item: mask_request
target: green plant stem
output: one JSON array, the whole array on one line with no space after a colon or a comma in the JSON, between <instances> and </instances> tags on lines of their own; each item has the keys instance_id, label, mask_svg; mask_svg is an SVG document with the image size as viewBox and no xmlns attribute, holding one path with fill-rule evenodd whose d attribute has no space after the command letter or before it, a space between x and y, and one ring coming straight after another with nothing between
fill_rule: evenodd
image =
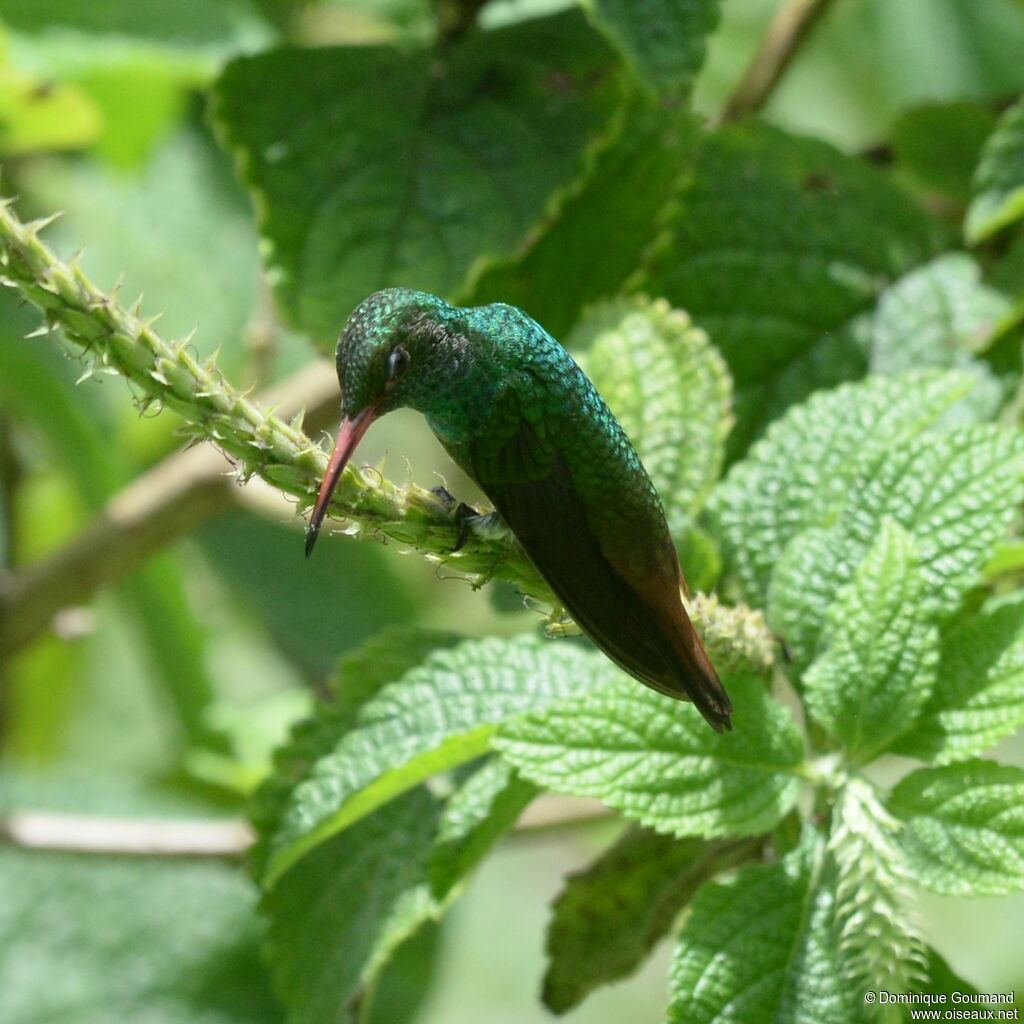
<instances>
[{"instance_id":1,"label":"green plant stem","mask_svg":"<svg viewBox=\"0 0 1024 1024\"><path fill-rule=\"evenodd\" d=\"M265 411L231 386L212 360L201 364L190 351L188 339L168 344L136 310L129 311L94 285L75 262L63 263L38 236L48 220L25 225L12 211L10 200L0 202L0 282L15 288L42 311L47 321L40 333L60 331L73 351L84 359L88 373L113 372L129 381L142 408L155 404L171 408L185 419L187 433L211 441L229 456L240 479L259 476L276 489L298 499L300 508L312 506L328 457L301 429L301 415L288 423ZM347 534L375 537L385 536L418 549L429 559L454 567L478 586L496 577L516 584L527 596L555 605L549 589L513 540L471 534L460 548L460 528L448 500L411 482L400 486L349 465L331 502L330 513L348 521ZM744 608L723 608L714 601L694 600L694 617L699 630L716 638L716 647L763 667L770 663L773 642L759 615ZM6 616L18 614L18 600L7 600Z\"/></svg>"}]
</instances>

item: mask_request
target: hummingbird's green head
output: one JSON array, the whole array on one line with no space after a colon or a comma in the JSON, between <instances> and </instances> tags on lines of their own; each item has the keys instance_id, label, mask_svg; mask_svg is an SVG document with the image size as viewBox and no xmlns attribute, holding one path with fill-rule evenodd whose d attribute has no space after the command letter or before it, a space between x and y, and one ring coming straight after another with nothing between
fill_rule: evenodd
<instances>
[{"instance_id":1,"label":"hummingbird's green head","mask_svg":"<svg viewBox=\"0 0 1024 1024\"><path fill-rule=\"evenodd\" d=\"M452 333L445 329L445 320L456 312L436 296L406 289L391 288L374 293L358 305L347 321L339 339L336 354L337 373L341 391L343 417L354 418L367 409L373 409L373 419L393 409L416 403L443 367L445 341Z\"/></svg>"},{"instance_id":2,"label":"hummingbird's green head","mask_svg":"<svg viewBox=\"0 0 1024 1024\"><path fill-rule=\"evenodd\" d=\"M391 410L408 405L420 406L454 370L461 358L462 339L447 324L457 311L436 296L406 289L392 288L375 292L357 306L344 326L335 355L342 398L342 425L307 531L306 550L308 556L314 546L329 500L353 451L373 420Z\"/></svg>"}]
</instances>

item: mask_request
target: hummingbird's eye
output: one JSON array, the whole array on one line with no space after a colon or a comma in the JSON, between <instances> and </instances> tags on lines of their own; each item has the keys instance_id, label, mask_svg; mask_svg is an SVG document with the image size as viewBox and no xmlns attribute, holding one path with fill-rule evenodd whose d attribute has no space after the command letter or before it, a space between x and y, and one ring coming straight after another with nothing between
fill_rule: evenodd
<instances>
[{"instance_id":1,"label":"hummingbird's eye","mask_svg":"<svg viewBox=\"0 0 1024 1024\"><path fill-rule=\"evenodd\" d=\"M409 354L405 348L401 346L396 346L389 354L387 361L387 379L388 383L392 383L402 376L409 366L410 360Z\"/></svg>"}]
</instances>

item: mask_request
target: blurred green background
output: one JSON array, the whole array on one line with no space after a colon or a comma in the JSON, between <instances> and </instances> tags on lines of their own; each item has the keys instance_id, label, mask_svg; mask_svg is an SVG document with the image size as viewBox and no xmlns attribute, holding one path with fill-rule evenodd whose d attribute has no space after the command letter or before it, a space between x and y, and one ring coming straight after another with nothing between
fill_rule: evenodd
<instances>
[{"instance_id":1,"label":"blurred green background","mask_svg":"<svg viewBox=\"0 0 1024 1024\"><path fill-rule=\"evenodd\" d=\"M302 560L301 520L287 502L238 502L86 606L63 611L49 633L0 663L0 806L186 817L237 814L291 723L301 716L341 655L385 625L416 623L468 633L512 633L537 620L503 592L479 594L421 560L382 545L329 538L309 564ZM421 42L433 31L429 0L89 0L0 0L0 142L4 192L19 194L23 216L65 212L46 237L66 257L83 245L82 267L104 289L121 280L122 299L145 292L144 306L170 338L197 329L192 345L202 356L214 353L231 381L262 389L322 356L309 340L279 323L261 266L254 213L208 120L206 89L228 58L280 43ZM17 1024L51 1021L259 1021L280 1019L268 992L254 985L257 929L252 888L233 867L90 861L0 848L0 1020ZM1024 5L1016 0L847 0L837 3L764 113L769 120L856 152L888 142L908 109L942 99L1000 101L1024 88ZM83 370L47 339L23 340L38 320L7 291L0 295L0 565L9 570L31 565L74 537L120 487L183 445L174 414L140 415L120 379L96 377L75 385ZM610 836L605 825L511 840L488 862L443 927L436 977L419 1020L433 1024L522 1024L551 1019L537 1003L546 909L566 872L586 862ZM957 970L985 991L1024 990L1020 929L1024 897L961 904L934 898L920 908L931 940ZM735 84L776 6L775 0L727 0L694 96L698 110L713 115ZM361 461L430 486L443 479L460 497L473 494L415 415L402 412L375 426L361 450ZM668 948L631 981L596 994L565 1019L577 1024L661 1019ZM570 7L568 0L495 0L482 13L487 26ZM964 128L984 138L991 125L984 117ZM1024 765L1020 742L1003 758Z\"/></svg>"}]
</instances>

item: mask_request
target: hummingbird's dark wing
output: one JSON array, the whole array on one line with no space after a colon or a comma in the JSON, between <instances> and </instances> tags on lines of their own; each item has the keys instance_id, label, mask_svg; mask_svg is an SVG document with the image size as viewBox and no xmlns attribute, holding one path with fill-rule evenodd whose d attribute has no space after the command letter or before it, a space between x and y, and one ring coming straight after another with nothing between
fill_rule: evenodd
<instances>
[{"instance_id":1,"label":"hummingbird's dark wing","mask_svg":"<svg viewBox=\"0 0 1024 1024\"><path fill-rule=\"evenodd\" d=\"M728 726L731 705L683 608L679 594L680 577L673 549L670 563L676 569L633 585L605 554L566 462L554 443L541 436L520 412L515 392L510 389L497 401L489 430L468 446L468 470L492 502L542 576L584 632L617 664L651 687L674 698L692 700L712 726L719 731Z\"/></svg>"}]
</instances>

